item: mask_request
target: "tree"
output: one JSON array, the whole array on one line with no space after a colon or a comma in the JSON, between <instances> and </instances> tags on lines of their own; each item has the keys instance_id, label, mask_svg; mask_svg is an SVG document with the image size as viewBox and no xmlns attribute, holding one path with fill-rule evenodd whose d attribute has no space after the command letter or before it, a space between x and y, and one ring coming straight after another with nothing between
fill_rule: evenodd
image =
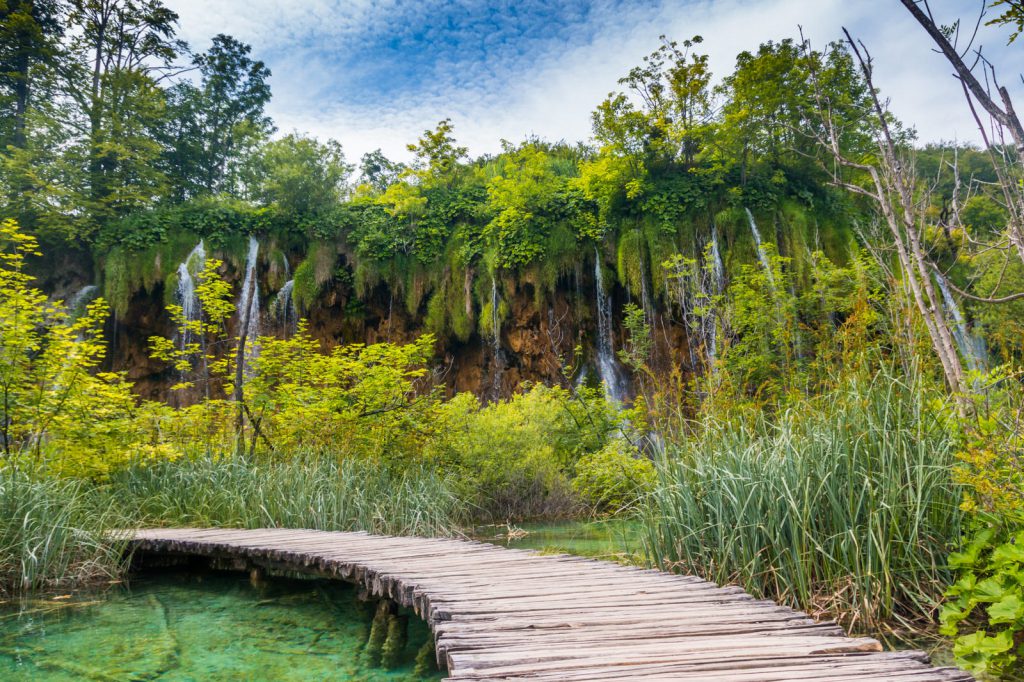
<instances>
[{"instance_id":1,"label":"tree","mask_svg":"<svg viewBox=\"0 0 1024 682\"><path fill-rule=\"evenodd\" d=\"M369 185L377 191L382 192L397 181L407 169L403 163L390 161L379 148L371 152L365 153L360 162L360 171L362 182Z\"/></svg>"},{"instance_id":2,"label":"tree","mask_svg":"<svg viewBox=\"0 0 1024 682\"><path fill-rule=\"evenodd\" d=\"M951 39L956 27L941 27L934 19L927 0L901 0L913 17L925 30L954 69L954 76L959 81L999 180L998 184L1009 216L1007 233L1009 243L1024 263L1024 142L1024 126L1016 112L1008 89L998 81L995 68L981 53L980 47L976 51L977 57L971 67L967 65L961 53ZM1008 5L1006 11L992 23L1020 22L1024 14L1020 3L996 1L995 5ZM984 124L975 103L989 116L989 125ZM983 73L981 79L974 71L980 66Z\"/></svg>"},{"instance_id":3,"label":"tree","mask_svg":"<svg viewBox=\"0 0 1024 682\"><path fill-rule=\"evenodd\" d=\"M26 122L37 66L53 63L59 51L59 40L63 33L61 22L63 9L59 0L7 0L0 3L0 108L0 152L9 145L24 147L27 141Z\"/></svg>"},{"instance_id":4,"label":"tree","mask_svg":"<svg viewBox=\"0 0 1024 682\"><path fill-rule=\"evenodd\" d=\"M347 179L353 168L347 163L340 144L333 139L322 143L315 139L292 133L280 139L267 143L254 158L249 170L249 182L252 198L275 206L285 214L294 217L319 215L338 205L347 190Z\"/></svg>"},{"instance_id":5,"label":"tree","mask_svg":"<svg viewBox=\"0 0 1024 682\"><path fill-rule=\"evenodd\" d=\"M458 162L467 155L469 149L457 145L453 133L454 128L450 118L440 121L434 130L425 130L422 137L415 143L408 144L407 149L415 155L414 167L417 178L426 183L437 182L448 185L452 183L454 174L458 167Z\"/></svg>"},{"instance_id":6,"label":"tree","mask_svg":"<svg viewBox=\"0 0 1024 682\"><path fill-rule=\"evenodd\" d=\"M891 237L889 242L896 253L904 282L927 329L932 346L941 365L949 388L956 398L962 415L970 410L965 372L957 350L943 304L936 291L923 237L926 221L923 209L928 205L920 199L912 160L901 152L902 148L891 124L891 117L884 107L873 84L873 68L870 55L846 32L847 44L856 58L871 101L877 132L876 141L878 152L876 158L852 158L841 143L841 120L832 114L831 102L821 87L818 73L811 61L810 82L814 88L821 123L827 136L824 140L836 164L833 179L836 184L869 199L877 209ZM867 181L862 183L843 174L843 170L861 174Z\"/></svg>"},{"instance_id":7,"label":"tree","mask_svg":"<svg viewBox=\"0 0 1024 682\"><path fill-rule=\"evenodd\" d=\"M662 45L617 82L640 100L640 108L624 93L611 93L593 114L594 135L607 151L630 159L638 175L641 167L676 162L691 165L702 149L715 113L713 94L709 86L711 78L707 55L690 51L704 40L696 35L680 44L661 35Z\"/></svg>"},{"instance_id":8,"label":"tree","mask_svg":"<svg viewBox=\"0 0 1024 682\"><path fill-rule=\"evenodd\" d=\"M102 329L109 310L102 298L92 302L81 316L74 319L59 301L50 302L42 291L32 287L32 277L25 272L26 258L39 255L36 238L22 232L13 220L0 222L0 452L6 462L83 475L102 475L115 457L126 458L126 448L119 448L122 430L135 405L129 386L120 375L97 372L106 350Z\"/></svg>"},{"instance_id":9,"label":"tree","mask_svg":"<svg viewBox=\"0 0 1024 682\"><path fill-rule=\"evenodd\" d=\"M173 72L172 62L184 46L174 38L178 16L158 0L72 0L68 21L74 28L68 50L69 59L62 65L61 89L75 104L78 116L69 124L82 134L70 157L79 161L85 171L80 204L87 207L95 224L149 203L164 192L164 176L156 167L161 148L150 133L164 114L164 95L157 82Z\"/></svg>"},{"instance_id":10,"label":"tree","mask_svg":"<svg viewBox=\"0 0 1024 682\"><path fill-rule=\"evenodd\" d=\"M263 62L250 59L251 47L227 35L220 34L214 37L212 46L206 53L194 56L193 66L200 71L202 78L198 87L185 81L168 90L168 114L160 132L167 149L165 153L168 170L179 200L206 193L237 193L239 189L238 165L273 131L273 125L263 110L272 95L267 80L271 74Z\"/></svg>"}]
</instances>

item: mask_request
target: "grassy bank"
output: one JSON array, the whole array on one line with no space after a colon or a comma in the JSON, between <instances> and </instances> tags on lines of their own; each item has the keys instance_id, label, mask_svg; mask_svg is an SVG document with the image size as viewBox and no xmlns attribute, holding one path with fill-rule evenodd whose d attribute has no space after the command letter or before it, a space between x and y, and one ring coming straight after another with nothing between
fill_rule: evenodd
<instances>
[{"instance_id":1,"label":"grassy bank","mask_svg":"<svg viewBox=\"0 0 1024 682\"><path fill-rule=\"evenodd\" d=\"M288 527L330 530L360 530L391 534L446 535L456 531L464 510L445 479L423 469L394 473L369 462L343 461L320 457L279 463L259 463L240 458L182 460L125 468L101 484L78 480L38 476L19 470L0 468L0 594L17 594L35 589L65 587L118 576L124 567L122 544L110 541L109 532L122 527L179 525L245 527Z\"/></svg>"},{"instance_id":2,"label":"grassy bank","mask_svg":"<svg viewBox=\"0 0 1024 682\"><path fill-rule=\"evenodd\" d=\"M755 594L835 618L854 630L880 632L899 624L917 625L930 618L950 578L945 559L961 535L960 493L949 477L954 458L950 436L927 407L928 396L918 387L884 373L873 379L851 379L831 394L799 403L769 420L762 414L751 423L707 421L696 438L674 447L659 468L659 482L644 513L644 540L652 560L662 569L693 572L720 583L736 583Z\"/></svg>"}]
</instances>

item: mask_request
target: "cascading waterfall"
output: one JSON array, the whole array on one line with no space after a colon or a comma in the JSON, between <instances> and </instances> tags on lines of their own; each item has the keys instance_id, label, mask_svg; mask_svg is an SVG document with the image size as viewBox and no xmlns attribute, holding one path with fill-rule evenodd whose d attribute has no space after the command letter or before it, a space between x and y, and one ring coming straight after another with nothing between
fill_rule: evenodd
<instances>
[{"instance_id":1,"label":"cascading waterfall","mask_svg":"<svg viewBox=\"0 0 1024 682\"><path fill-rule=\"evenodd\" d=\"M501 347L501 326L500 301L496 277L492 273L491 280L491 337L493 356L492 392L495 399L500 398L501 388L501 382L505 359Z\"/></svg>"},{"instance_id":2,"label":"cascading waterfall","mask_svg":"<svg viewBox=\"0 0 1024 682\"><path fill-rule=\"evenodd\" d=\"M955 327L953 331L954 339L969 368L975 371L985 371L987 351L983 339L971 331L954 297L947 281L941 273L936 273L935 277L942 295L945 307L949 314Z\"/></svg>"},{"instance_id":3,"label":"cascading waterfall","mask_svg":"<svg viewBox=\"0 0 1024 682\"><path fill-rule=\"evenodd\" d=\"M500 306L496 279L492 274L491 301L491 319L492 345L494 350L495 358L497 358L500 351L500 345L501 323L499 306Z\"/></svg>"},{"instance_id":4,"label":"cascading waterfall","mask_svg":"<svg viewBox=\"0 0 1024 682\"><path fill-rule=\"evenodd\" d=\"M182 309L182 316L186 322L193 322L199 320L201 316L201 307L196 290L196 285L205 266L206 256L204 241L200 240L182 263L177 267L177 281L176 300ZM181 349L192 342L192 331L186 326L178 336Z\"/></svg>"},{"instance_id":5,"label":"cascading waterfall","mask_svg":"<svg viewBox=\"0 0 1024 682\"><path fill-rule=\"evenodd\" d=\"M708 252L711 260L711 278L708 309L703 317L706 349L709 364L713 367L717 356L717 327L714 313L711 307L713 303L713 297L721 294L724 287L724 268L719 246L717 228L713 224Z\"/></svg>"},{"instance_id":6,"label":"cascading waterfall","mask_svg":"<svg viewBox=\"0 0 1024 682\"><path fill-rule=\"evenodd\" d=\"M99 291L98 286L90 284L85 286L80 289L70 297L69 297L65 306L66 310L73 318L77 318L84 314L88 305L97 295Z\"/></svg>"},{"instance_id":7,"label":"cascading waterfall","mask_svg":"<svg viewBox=\"0 0 1024 682\"><path fill-rule=\"evenodd\" d=\"M750 209L744 208L748 221L756 246L758 258L767 275L770 284L774 289L774 278L771 266L762 244L762 239L754 217Z\"/></svg>"},{"instance_id":8,"label":"cascading waterfall","mask_svg":"<svg viewBox=\"0 0 1024 682\"><path fill-rule=\"evenodd\" d=\"M625 394L613 348L612 319L612 305L611 298L605 292L600 254L595 245L595 273L596 301L598 324L597 347L598 359L598 371L605 388L606 397L614 402L622 402Z\"/></svg>"},{"instance_id":9,"label":"cascading waterfall","mask_svg":"<svg viewBox=\"0 0 1024 682\"><path fill-rule=\"evenodd\" d=\"M288 279L284 284L273 300L270 306L270 312L277 324L286 336L294 332L297 325L297 316L293 298L294 284L294 279Z\"/></svg>"},{"instance_id":10,"label":"cascading waterfall","mask_svg":"<svg viewBox=\"0 0 1024 682\"><path fill-rule=\"evenodd\" d=\"M260 331L260 307L258 285L256 278L256 270L259 248L259 244L255 237L250 236L244 279L238 306L240 320L248 321L245 331L246 338L245 357L248 370L252 359L258 356L259 351L257 341Z\"/></svg>"}]
</instances>

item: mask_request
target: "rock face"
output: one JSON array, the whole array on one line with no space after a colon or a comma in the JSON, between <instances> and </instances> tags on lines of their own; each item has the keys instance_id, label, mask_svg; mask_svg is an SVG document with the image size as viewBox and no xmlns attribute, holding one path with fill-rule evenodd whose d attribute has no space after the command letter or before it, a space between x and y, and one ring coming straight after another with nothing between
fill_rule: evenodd
<instances>
[{"instance_id":1,"label":"rock face","mask_svg":"<svg viewBox=\"0 0 1024 682\"><path fill-rule=\"evenodd\" d=\"M598 319L592 277L579 272L562 277L541 301L536 295L533 283L504 277L502 287L503 314L498 341L476 329L463 341L452 335L437 338L435 377L450 393L470 391L486 400L508 397L523 381L568 386L573 382L589 381L596 385L603 376L598 361ZM393 294L385 283L378 284L367 294L356 300L351 285L340 279L327 282L304 315L310 333L328 349L344 343L407 343L426 332L426 298L414 315L407 312L401 294ZM142 398L165 400L175 405L195 398L169 389L180 378L163 363L149 358L148 339L153 336L173 336L175 332L164 301L173 299L160 281L151 288L134 292L125 314L109 319L107 332L110 348L106 369L126 372ZM662 311L654 311L651 326L653 339L652 366L661 371L688 357L685 330ZM281 337L292 332L293 324L280 324L272 307L281 287L270 286L276 278L265 261L255 268L258 300L269 302L261 311L261 333ZM49 292L72 291L93 281L91 267L65 265L53 270L63 273L59 281L42 282ZM622 308L630 299L626 291L615 285L609 292L612 322L610 334L613 352L623 347ZM226 264L222 271L236 292L242 289L246 267ZM481 313L467 293L466 304L475 325ZM240 316L236 314L229 331L236 334ZM578 359L573 356L577 345L584 351ZM571 377L567 379L564 368L572 367ZM628 399L631 388L623 387Z\"/></svg>"}]
</instances>

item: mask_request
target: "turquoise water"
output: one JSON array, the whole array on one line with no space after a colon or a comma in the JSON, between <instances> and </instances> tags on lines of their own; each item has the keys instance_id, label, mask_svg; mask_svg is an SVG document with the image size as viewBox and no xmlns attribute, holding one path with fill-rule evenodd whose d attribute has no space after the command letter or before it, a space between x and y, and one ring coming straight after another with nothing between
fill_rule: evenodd
<instances>
[{"instance_id":1,"label":"turquoise water","mask_svg":"<svg viewBox=\"0 0 1024 682\"><path fill-rule=\"evenodd\" d=\"M374 607L358 600L353 587L334 581L269 578L253 586L244 573L163 573L137 575L127 587L117 586L105 592L43 598L0 609L0 680L43 680L55 682L89 680L158 680L165 681L267 680L306 681L319 680L358 680L366 682L392 682L441 678L439 674L421 675L414 673L416 654L430 636L426 624L414 615L408 615L408 641L398 657L398 667L387 671L366 652Z\"/></svg>"},{"instance_id":2,"label":"turquoise water","mask_svg":"<svg viewBox=\"0 0 1024 682\"><path fill-rule=\"evenodd\" d=\"M503 525L477 527L474 531L475 539L490 543L513 548L537 550L554 553L565 553L588 557L631 562L638 560L643 548L640 538L640 527L637 521L625 519L609 519L589 521L573 521L546 523L530 523L509 527Z\"/></svg>"}]
</instances>

